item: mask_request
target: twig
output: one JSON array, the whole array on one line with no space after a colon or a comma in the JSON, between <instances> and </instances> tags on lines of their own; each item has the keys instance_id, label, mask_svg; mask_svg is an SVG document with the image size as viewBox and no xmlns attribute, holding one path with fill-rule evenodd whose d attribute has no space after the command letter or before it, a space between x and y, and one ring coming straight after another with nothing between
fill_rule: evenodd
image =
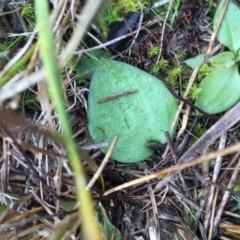
<instances>
[{"instance_id":1,"label":"twig","mask_svg":"<svg viewBox=\"0 0 240 240\"><path fill-rule=\"evenodd\" d=\"M190 140L191 135L195 127L198 122L199 118L199 116L196 116L193 121L189 130L185 135L182 141L181 140L181 144L178 149L178 156L181 156L184 149L187 145Z\"/></svg>"},{"instance_id":2,"label":"twig","mask_svg":"<svg viewBox=\"0 0 240 240\"><path fill-rule=\"evenodd\" d=\"M89 52L100 49L104 48L108 46L112 45L112 44L122 40L123 39L128 38L126 37L133 36L131 35L137 33L138 30L136 30L132 32L125 35L119 37L107 42L97 46L91 48L85 49L78 51L77 51L73 54L77 54L78 55L84 53ZM148 24L148 23L145 25L141 27L141 30L146 28L146 26L151 26L157 23L157 21L153 21Z\"/></svg>"},{"instance_id":3,"label":"twig","mask_svg":"<svg viewBox=\"0 0 240 240\"><path fill-rule=\"evenodd\" d=\"M65 66L66 63L69 57L73 54L84 35L88 27L89 27L97 13L101 7L104 2L103 0L98 0L100 1L87 1L87 2L83 9L78 21L76 25L77 26L73 34L66 47L63 51L60 57L59 66L61 67Z\"/></svg>"},{"instance_id":4,"label":"twig","mask_svg":"<svg viewBox=\"0 0 240 240\"><path fill-rule=\"evenodd\" d=\"M91 180L86 187L86 190L90 190L93 185L95 182L99 177L104 168L108 161L114 149L114 148L116 145L118 138L118 136L115 136L111 145L110 146L110 147L101 164L98 169L95 173Z\"/></svg>"},{"instance_id":5,"label":"twig","mask_svg":"<svg viewBox=\"0 0 240 240\"><path fill-rule=\"evenodd\" d=\"M129 53L129 57L131 54L131 50L136 41L137 37L138 38L141 28L141 27L143 20L144 14L142 5L140 0L138 0L139 5L141 9L141 13L138 25L138 28L133 40L129 49L130 49ZM130 26L129 29L131 30Z\"/></svg>"},{"instance_id":6,"label":"twig","mask_svg":"<svg viewBox=\"0 0 240 240\"><path fill-rule=\"evenodd\" d=\"M171 138L168 132L166 132L164 133L167 140L167 143L171 152L173 159L175 164L178 164L178 160L179 160L175 150L171 141ZM182 183L184 189L187 193L187 187L183 176L181 172L180 175L179 173L180 179Z\"/></svg>"},{"instance_id":7,"label":"twig","mask_svg":"<svg viewBox=\"0 0 240 240\"><path fill-rule=\"evenodd\" d=\"M183 192L180 191L178 187L174 186L173 184L169 184L169 189L173 192L174 192L177 197L183 199L181 200L187 203L193 208L196 210L200 209L199 208L199 207L195 202L190 199L189 199L185 196Z\"/></svg>"},{"instance_id":8,"label":"twig","mask_svg":"<svg viewBox=\"0 0 240 240\"><path fill-rule=\"evenodd\" d=\"M136 93L139 91L137 90L132 90L134 91L129 91L116 94L109 96L105 98L100 99L99 98L98 103L102 103L110 100L116 99L121 97L130 95L131 94Z\"/></svg>"},{"instance_id":9,"label":"twig","mask_svg":"<svg viewBox=\"0 0 240 240\"><path fill-rule=\"evenodd\" d=\"M215 187L213 184L210 189L208 199L206 204L205 217L203 225L206 232L208 229L209 223L212 211L211 210L212 205L213 203L213 199L215 191ZM222 160L222 156L218 156L215 163L213 176L212 179L213 183L216 183L218 178L218 175L220 171ZM219 148L217 149L221 150L225 148L227 136L226 132L224 132L221 137L220 139Z\"/></svg>"},{"instance_id":10,"label":"twig","mask_svg":"<svg viewBox=\"0 0 240 240\"><path fill-rule=\"evenodd\" d=\"M187 127L188 120L191 110L191 108L189 104L188 106L187 104L186 109L184 112L182 121L180 130L178 132L176 139L178 140L182 135L185 131Z\"/></svg>"},{"instance_id":11,"label":"twig","mask_svg":"<svg viewBox=\"0 0 240 240\"><path fill-rule=\"evenodd\" d=\"M237 104L232 108L217 122L192 146L179 160L179 164L186 163L187 163L197 156L199 154L211 144L218 138L227 130L240 120L240 102ZM156 190L161 188L167 184L179 171L170 174L165 178L156 186Z\"/></svg>"},{"instance_id":12,"label":"twig","mask_svg":"<svg viewBox=\"0 0 240 240\"><path fill-rule=\"evenodd\" d=\"M213 231L213 236L215 236L217 229L218 225L219 225L224 208L226 204L231 193L228 191L227 190L224 194L221 202L216 215L214 220ZM232 189L235 184L237 180L240 166L240 159L235 167L235 169L227 186L228 189Z\"/></svg>"},{"instance_id":13,"label":"twig","mask_svg":"<svg viewBox=\"0 0 240 240\"><path fill-rule=\"evenodd\" d=\"M125 183L116 187L105 192L104 195L105 196L122 189L142 183L155 178L159 178L159 177L164 175L170 173L176 174L183 169L196 165L205 161L207 161L215 158L220 155L226 155L236 151L240 151L240 143L238 143L234 145L226 148L224 150L220 150L206 155L198 158L192 158L188 161L186 163L182 163L177 165L160 171L134 180L127 183ZM170 177L173 175L169 175Z\"/></svg>"},{"instance_id":14,"label":"twig","mask_svg":"<svg viewBox=\"0 0 240 240\"><path fill-rule=\"evenodd\" d=\"M208 240L211 240L212 239L213 229L213 224L214 216L216 211L216 207L218 196L219 189L217 189L215 194L213 202L213 206L211 220L209 233L208 238Z\"/></svg>"},{"instance_id":15,"label":"twig","mask_svg":"<svg viewBox=\"0 0 240 240\"><path fill-rule=\"evenodd\" d=\"M213 44L219 29L222 22L222 20L226 11L227 7L229 3L229 0L225 0L223 7L223 8L220 15L216 26L213 33L212 34L211 39L208 46L205 56L205 61L207 61L209 57Z\"/></svg>"},{"instance_id":16,"label":"twig","mask_svg":"<svg viewBox=\"0 0 240 240\"><path fill-rule=\"evenodd\" d=\"M225 170L223 171L218 179L218 182L222 182L222 181L226 176L226 174L227 176L229 172L227 171L231 169L231 167L234 166L240 155L240 152L237 152L232 159L228 164L226 168L227 169L223 169ZM235 169L235 167L232 168L233 169Z\"/></svg>"},{"instance_id":17,"label":"twig","mask_svg":"<svg viewBox=\"0 0 240 240\"><path fill-rule=\"evenodd\" d=\"M181 101L180 105L181 103L185 104L184 103L188 105L194 109L198 111L204 115L212 119L215 119L216 121L216 117L213 116L204 111L200 108L195 105L188 100L187 101L186 97L182 97L176 94L168 84L162 77L161 80L161 81L174 97ZM174 121L175 123L175 119L174 117ZM190 80L192 78L191 76ZM174 126L176 125L171 125ZM181 109L182 111L182 108ZM179 109L178 110L179 112ZM179 117L179 114L178 115Z\"/></svg>"},{"instance_id":18,"label":"twig","mask_svg":"<svg viewBox=\"0 0 240 240\"><path fill-rule=\"evenodd\" d=\"M168 18L170 13L171 7L172 9L173 0L170 0L170 1L167 11L164 23L163 24L161 37L160 44L160 49L157 60L157 65L160 59L161 53L163 46L163 40L165 32L166 24Z\"/></svg>"}]
</instances>

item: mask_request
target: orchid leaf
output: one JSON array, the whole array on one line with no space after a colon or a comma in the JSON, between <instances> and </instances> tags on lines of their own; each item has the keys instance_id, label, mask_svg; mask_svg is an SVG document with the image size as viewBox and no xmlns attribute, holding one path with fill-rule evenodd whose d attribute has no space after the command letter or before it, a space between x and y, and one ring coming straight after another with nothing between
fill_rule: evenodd
<instances>
[{"instance_id":1,"label":"orchid leaf","mask_svg":"<svg viewBox=\"0 0 240 240\"><path fill-rule=\"evenodd\" d=\"M193 69L195 69L200 62L204 59L204 54L200 54L192 58L185 60L184 63L185 63L190 67Z\"/></svg>"},{"instance_id":2,"label":"orchid leaf","mask_svg":"<svg viewBox=\"0 0 240 240\"><path fill-rule=\"evenodd\" d=\"M79 63L77 67L77 72L80 77L83 76L92 76L97 67L101 66L102 64L106 62L106 60L110 58L111 56L111 54L105 50L101 49L93 51L83 54Z\"/></svg>"},{"instance_id":3,"label":"orchid leaf","mask_svg":"<svg viewBox=\"0 0 240 240\"><path fill-rule=\"evenodd\" d=\"M103 233L105 237L104 239L109 240L122 240L121 233L118 228L117 228L113 225L109 219L105 210L102 205L103 204L99 204L99 207L103 217L104 222L102 228Z\"/></svg>"},{"instance_id":4,"label":"orchid leaf","mask_svg":"<svg viewBox=\"0 0 240 240\"><path fill-rule=\"evenodd\" d=\"M211 66L218 68L220 67L221 68L227 68L232 67L235 63L235 57L233 53L228 51L229 52L224 52L220 53L215 56L211 58L209 62L210 62Z\"/></svg>"},{"instance_id":5,"label":"orchid leaf","mask_svg":"<svg viewBox=\"0 0 240 240\"><path fill-rule=\"evenodd\" d=\"M239 22L240 16L240 10L234 3L230 2L228 6L224 16L219 30L217 36L218 40L224 45L230 49L235 55L240 47L240 40L239 36L240 30L240 26ZM222 10L224 2L226 1L222 0L217 9L214 16L213 23L214 28L215 28Z\"/></svg>"},{"instance_id":6,"label":"orchid leaf","mask_svg":"<svg viewBox=\"0 0 240 240\"><path fill-rule=\"evenodd\" d=\"M211 72L208 76L204 78L199 87L203 90L199 95L196 102L196 106L197 106L206 112L210 114L214 114L222 112L228 109L234 105L240 98L240 76L238 72L238 68L236 64L234 66L227 68L218 68Z\"/></svg>"},{"instance_id":7,"label":"orchid leaf","mask_svg":"<svg viewBox=\"0 0 240 240\"><path fill-rule=\"evenodd\" d=\"M119 139L111 157L119 162L129 163L138 162L146 159L153 154L153 150L148 147L147 144L154 141L166 144L166 140L164 132L167 131L172 135L174 130L170 132L173 119L177 110L177 101L160 80L145 72L126 63L115 61L110 61L97 69L94 73L91 82L88 101L88 126L90 135L95 143L106 142L110 145L114 137L118 135ZM105 154L109 147L103 147L102 150Z\"/></svg>"}]
</instances>

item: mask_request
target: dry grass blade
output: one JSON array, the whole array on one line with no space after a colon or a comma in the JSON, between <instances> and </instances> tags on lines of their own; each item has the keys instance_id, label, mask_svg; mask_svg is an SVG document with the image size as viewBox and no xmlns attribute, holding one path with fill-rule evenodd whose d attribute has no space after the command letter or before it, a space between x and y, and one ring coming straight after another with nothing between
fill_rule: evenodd
<instances>
[{"instance_id":1,"label":"dry grass blade","mask_svg":"<svg viewBox=\"0 0 240 240\"><path fill-rule=\"evenodd\" d=\"M217 230L218 225L219 225L224 208L229 198L230 194L230 192L226 191L223 196L219 207L214 220L213 231L213 236L214 236ZM240 167L240 159L235 167L234 171L229 182L227 186L228 189L232 189L236 183L237 180Z\"/></svg>"},{"instance_id":2,"label":"dry grass blade","mask_svg":"<svg viewBox=\"0 0 240 240\"><path fill-rule=\"evenodd\" d=\"M206 53L205 60L207 61L210 55L211 55L210 53L212 49L213 44L215 40L219 29L223 18L226 10L228 6L229 2L229 0L225 0L225 2L221 13L217 23L216 28L215 28L213 33L211 37L211 40L208 46Z\"/></svg>"},{"instance_id":3,"label":"dry grass blade","mask_svg":"<svg viewBox=\"0 0 240 240\"><path fill-rule=\"evenodd\" d=\"M80 222L79 217L77 213L73 213L73 214L65 216L63 220L61 220L61 222L52 229L45 229L49 231L49 240L63 239L67 239L66 240L71 238L71 235L77 235L76 233L80 224L81 220Z\"/></svg>"},{"instance_id":4,"label":"dry grass blade","mask_svg":"<svg viewBox=\"0 0 240 240\"><path fill-rule=\"evenodd\" d=\"M204 222L204 228L206 232L207 232L211 215L211 209L213 201L213 199L215 192L215 187L214 185L210 187L208 198L206 205L205 217ZM218 156L215 163L214 172L212 180L213 183L216 183L218 179L221 167L222 161L222 156ZM220 140L219 146L219 150L221 150L225 148L226 140L227 136L225 132L221 137Z\"/></svg>"},{"instance_id":5,"label":"dry grass blade","mask_svg":"<svg viewBox=\"0 0 240 240\"><path fill-rule=\"evenodd\" d=\"M60 66L63 67L66 63L67 59L73 54L77 47L79 43L82 39L88 28L96 16L97 13L100 9L104 1L100 0L94 1L89 0L91 1L87 1L80 16L79 15L79 20L76 25L77 27L74 32L74 33L66 47L61 55L60 60Z\"/></svg>"},{"instance_id":6,"label":"dry grass blade","mask_svg":"<svg viewBox=\"0 0 240 240\"><path fill-rule=\"evenodd\" d=\"M238 143L230 147L225 148L224 150L220 150L213 153L207 154L204 156L198 158L194 158L189 161L185 163L180 163L176 166L162 170L158 172L149 175L129 182L114 188L105 192L104 194L105 196L117 191L124 189L128 187L136 185L147 181L152 179L161 177L169 173L176 175L181 170L198 164L215 158L219 156L223 156L240 150L240 143ZM166 182L163 183L166 184Z\"/></svg>"},{"instance_id":7,"label":"dry grass blade","mask_svg":"<svg viewBox=\"0 0 240 240\"><path fill-rule=\"evenodd\" d=\"M87 190L90 190L92 186L93 186L95 182L99 177L104 168L109 160L110 157L113 151L116 144L117 144L118 136L115 136L111 145L110 146L110 147L101 164L98 169L95 173L93 177L90 181L86 187ZM104 183L102 181L103 187L103 193L105 190Z\"/></svg>"},{"instance_id":8,"label":"dry grass blade","mask_svg":"<svg viewBox=\"0 0 240 240\"><path fill-rule=\"evenodd\" d=\"M64 144L69 152L69 156L74 173L76 186L76 190L79 203L81 202L81 207L79 207L79 211L80 215L83 220L83 230L86 239L101 239L100 229L99 229L92 204L92 200L89 192L85 190L86 182L83 166L80 158L79 157L79 151L75 142L72 138L72 132L68 116L65 110L64 95L61 88L62 88L57 59L54 40L49 18L47 1L39 0L35 0L35 10L39 32L40 44L40 51L42 55L42 59L48 82L48 89L52 96L52 101L56 104L56 109L62 123L62 131L64 135ZM82 36L78 31L78 37L71 40L65 52L62 56L64 60L60 65L64 66L65 65L69 55L74 51L77 45L82 38L87 28L90 24L97 11L101 5L101 1L97 1L96 4L97 8L93 8L93 4L92 1L87 1L86 5L82 13L85 21L82 23L86 26L81 29ZM90 11L91 15L86 18L86 10Z\"/></svg>"},{"instance_id":9,"label":"dry grass blade","mask_svg":"<svg viewBox=\"0 0 240 240\"><path fill-rule=\"evenodd\" d=\"M190 161L199 154L203 151L226 131L240 120L240 103L238 103L231 109L217 122L192 146L179 160L179 164L186 163ZM156 187L156 189L159 189L166 185L178 172L176 172L169 175L160 182Z\"/></svg>"}]
</instances>

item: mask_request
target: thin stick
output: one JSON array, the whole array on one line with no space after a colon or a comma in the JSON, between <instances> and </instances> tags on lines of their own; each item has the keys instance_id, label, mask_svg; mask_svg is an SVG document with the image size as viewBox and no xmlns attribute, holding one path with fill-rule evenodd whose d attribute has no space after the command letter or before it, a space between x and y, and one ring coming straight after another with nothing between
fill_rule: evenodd
<instances>
[{"instance_id":1,"label":"thin stick","mask_svg":"<svg viewBox=\"0 0 240 240\"><path fill-rule=\"evenodd\" d=\"M132 90L134 91L129 91L116 94L109 96L105 98L100 99L99 98L98 103L102 103L110 100L116 99L121 97L130 95L131 94L136 93L139 91L137 90Z\"/></svg>"},{"instance_id":2,"label":"thin stick","mask_svg":"<svg viewBox=\"0 0 240 240\"><path fill-rule=\"evenodd\" d=\"M204 230L207 232L209 225L210 220L212 212L211 209L213 202L215 191L215 187L213 184L210 189L208 199L206 205L204 221L203 226L204 226ZM222 160L222 156L218 156L215 163L214 170L213 178L212 179L213 183L217 183L219 173L221 168ZM221 150L225 147L227 139L227 134L225 131L220 138L219 147L218 149Z\"/></svg>"},{"instance_id":3,"label":"thin stick","mask_svg":"<svg viewBox=\"0 0 240 240\"><path fill-rule=\"evenodd\" d=\"M208 240L211 240L212 239L213 229L213 223L216 210L216 208L218 196L219 189L217 187L213 202L213 208L211 212L212 216L211 217L210 227L208 236Z\"/></svg>"},{"instance_id":4,"label":"thin stick","mask_svg":"<svg viewBox=\"0 0 240 240\"><path fill-rule=\"evenodd\" d=\"M170 0L170 1L167 11L164 23L163 24L161 37L160 44L160 49L157 60L157 65L159 61L161 56L161 52L163 47L163 40L165 32L166 24L167 20L169 16L170 12L171 9L173 4L173 0Z\"/></svg>"},{"instance_id":5,"label":"thin stick","mask_svg":"<svg viewBox=\"0 0 240 240\"><path fill-rule=\"evenodd\" d=\"M199 154L211 144L218 138L227 130L235 124L240 120L240 102L233 107L218 121L193 145L184 155L180 158L179 163L185 163L196 157ZM178 172L174 172L169 175L162 180L156 187L156 189L159 189L167 184Z\"/></svg>"},{"instance_id":6,"label":"thin stick","mask_svg":"<svg viewBox=\"0 0 240 240\"><path fill-rule=\"evenodd\" d=\"M102 195L105 196L122 189L142 183L155 178L159 178L159 177L168 173L175 173L177 170L177 172L188 167L190 167L203 162L206 161L213 159L220 155L226 155L236 151L239 151L240 149L240 143L238 143L234 145L226 148L224 150L220 150L212 153L207 154L207 155L199 157L200 158L195 158L192 160L186 163L180 164L160 171L141 178L136 179L118 186L107 191Z\"/></svg>"},{"instance_id":7,"label":"thin stick","mask_svg":"<svg viewBox=\"0 0 240 240\"><path fill-rule=\"evenodd\" d=\"M223 18L229 3L229 0L226 0L223 7L217 23L213 33L212 34L211 39L206 52L205 57L205 61L207 61L209 56L214 42L217 34L219 30Z\"/></svg>"},{"instance_id":8,"label":"thin stick","mask_svg":"<svg viewBox=\"0 0 240 240\"><path fill-rule=\"evenodd\" d=\"M222 199L222 200L219 206L214 220L213 231L213 235L215 236L217 229L218 226L220 222L223 211L226 205L228 200L231 193L228 191L226 191L223 196ZM236 183L238 177L240 164L240 159L237 164L235 169L234 170L229 182L227 186L228 189L232 189Z\"/></svg>"},{"instance_id":9,"label":"thin stick","mask_svg":"<svg viewBox=\"0 0 240 240\"><path fill-rule=\"evenodd\" d=\"M61 67L65 66L66 63L69 58L74 52L81 41L86 31L92 22L104 2L103 0L100 0L96 1L87 1L84 7L76 25L76 28L71 38L60 56L59 65Z\"/></svg>"},{"instance_id":10,"label":"thin stick","mask_svg":"<svg viewBox=\"0 0 240 240\"><path fill-rule=\"evenodd\" d=\"M115 136L110 147L101 164L98 169L95 173L91 180L86 187L86 189L87 191L91 189L91 188L95 182L99 177L104 168L108 161L116 145L118 138L118 136Z\"/></svg>"}]
</instances>

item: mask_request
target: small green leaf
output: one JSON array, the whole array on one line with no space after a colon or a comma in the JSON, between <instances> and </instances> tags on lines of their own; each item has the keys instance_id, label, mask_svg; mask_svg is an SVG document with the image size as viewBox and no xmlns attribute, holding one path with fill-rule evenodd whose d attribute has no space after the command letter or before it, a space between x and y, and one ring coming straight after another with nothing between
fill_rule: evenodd
<instances>
[{"instance_id":1,"label":"small green leaf","mask_svg":"<svg viewBox=\"0 0 240 240\"><path fill-rule=\"evenodd\" d=\"M105 210L101 204L99 204L100 210L103 216L104 223L102 227L103 232L104 236L105 234L106 240L120 240L122 239L120 231L111 223L109 219Z\"/></svg>"},{"instance_id":2,"label":"small green leaf","mask_svg":"<svg viewBox=\"0 0 240 240\"><path fill-rule=\"evenodd\" d=\"M111 157L118 161L126 163L132 163L141 161L147 159L155 152L146 145L150 142L157 142L166 143L165 131L170 132L171 127L177 108L177 100L171 94L165 86L160 80L141 70L125 63L114 61L110 61L96 70L92 78L91 83L88 101L88 124L89 132L95 143L106 142L110 145L114 137L118 135L119 139ZM118 94L123 95L114 99L99 103L98 101ZM105 147L101 149L105 154L109 147ZM174 131L169 134L173 135Z\"/></svg>"},{"instance_id":3,"label":"small green leaf","mask_svg":"<svg viewBox=\"0 0 240 240\"><path fill-rule=\"evenodd\" d=\"M185 63L190 67L193 69L195 69L200 62L204 59L204 54L200 54L192 58L185 60L184 63Z\"/></svg>"},{"instance_id":4,"label":"small green leaf","mask_svg":"<svg viewBox=\"0 0 240 240\"><path fill-rule=\"evenodd\" d=\"M222 112L228 109L238 102L240 98L240 78L237 65L227 68L218 68L211 72L208 76L204 78L199 87L203 90L199 95L196 102L196 106L197 106L206 112L210 114L214 114Z\"/></svg>"},{"instance_id":5,"label":"small green leaf","mask_svg":"<svg viewBox=\"0 0 240 240\"><path fill-rule=\"evenodd\" d=\"M210 61L209 61L212 66L218 68L227 68L232 67L235 63L234 54L231 52L224 52L220 53L210 59Z\"/></svg>"},{"instance_id":6,"label":"small green leaf","mask_svg":"<svg viewBox=\"0 0 240 240\"><path fill-rule=\"evenodd\" d=\"M105 61L111 57L111 54L105 50L101 50L92 51L83 55L77 67L77 72L79 76L84 76L86 75L91 76L98 66L101 66Z\"/></svg>"},{"instance_id":7,"label":"small green leaf","mask_svg":"<svg viewBox=\"0 0 240 240\"><path fill-rule=\"evenodd\" d=\"M237 183L234 188L234 191L240 191L240 183Z\"/></svg>"},{"instance_id":8,"label":"small green leaf","mask_svg":"<svg viewBox=\"0 0 240 240\"><path fill-rule=\"evenodd\" d=\"M209 63L214 67L218 67L225 68L233 66L235 63L235 57L233 53L231 52L222 52L217 55L210 58ZM193 69L195 69L200 62L204 59L204 54L200 54L192 58L185 60L184 63L185 63L190 67Z\"/></svg>"},{"instance_id":9,"label":"small green leaf","mask_svg":"<svg viewBox=\"0 0 240 240\"><path fill-rule=\"evenodd\" d=\"M2 213L8 209L7 205L1 204L0 205L0 215Z\"/></svg>"},{"instance_id":10,"label":"small green leaf","mask_svg":"<svg viewBox=\"0 0 240 240\"><path fill-rule=\"evenodd\" d=\"M235 55L240 47L240 40L239 36L240 32L240 26L239 22L240 16L240 10L234 3L230 2L226 11L219 30L218 33L217 37L219 41L220 42L224 45L230 49ZM222 10L224 2L226 1L222 0L217 9L213 20L213 24L214 28L215 28Z\"/></svg>"},{"instance_id":11,"label":"small green leaf","mask_svg":"<svg viewBox=\"0 0 240 240\"><path fill-rule=\"evenodd\" d=\"M65 211L71 211L74 207L76 203L77 202L74 202L64 201L60 203L60 207Z\"/></svg>"}]
</instances>

